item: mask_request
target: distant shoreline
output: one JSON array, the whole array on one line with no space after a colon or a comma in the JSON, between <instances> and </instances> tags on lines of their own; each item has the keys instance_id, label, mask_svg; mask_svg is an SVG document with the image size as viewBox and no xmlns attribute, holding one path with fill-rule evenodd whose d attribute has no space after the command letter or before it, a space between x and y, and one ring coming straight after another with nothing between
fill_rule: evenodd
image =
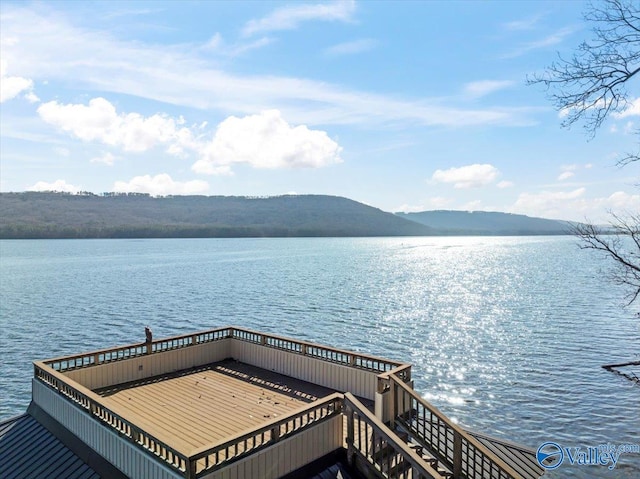
<instances>
[{"instance_id":1,"label":"distant shoreline","mask_svg":"<svg viewBox=\"0 0 640 479\"><path fill-rule=\"evenodd\" d=\"M565 235L570 234L568 222L501 213L450 211L432 211L393 214L346 198L321 195L292 195L262 198L218 196L177 196L157 198L141 194L116 194L96 195L87 193L76 195L53 192L24 192L20 193L0 193L0 239L112 239L153 238L198 238L385 237L450 236L518 236Z\"/></svg>"}]
</instances>

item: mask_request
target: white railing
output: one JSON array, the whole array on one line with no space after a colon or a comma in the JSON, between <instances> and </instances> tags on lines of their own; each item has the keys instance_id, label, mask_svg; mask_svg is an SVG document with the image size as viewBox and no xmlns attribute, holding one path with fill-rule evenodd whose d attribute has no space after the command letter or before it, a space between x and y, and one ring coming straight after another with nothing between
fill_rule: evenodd
<instances>
[{"instance_id":1,"label":"white railing","mask_svg":"<svg viewBox=\"0 0 640 479\"><path fill-rule=\"evenodd\" d=\"M317 359L324 361L378 373L389 372L399 367L406 367L407 364L312 343L235 327L226 327L153 341L149 343L140 343L75 355L66 356L43 361L43 363L60 372L65 372L77 369L101 365L123 360L185 348L230 338Z\"/></svg>"}]
</instances>

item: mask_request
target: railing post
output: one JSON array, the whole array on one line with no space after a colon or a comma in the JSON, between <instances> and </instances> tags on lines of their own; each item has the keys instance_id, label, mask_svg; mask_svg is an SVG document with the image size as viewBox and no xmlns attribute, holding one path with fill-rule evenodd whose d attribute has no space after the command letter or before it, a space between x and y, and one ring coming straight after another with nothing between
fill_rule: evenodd
<instances>
[{"instance_id":1,"label":"railing post","mask_svg":"<svg viewBox=\"0 0 640 479\"><path fill-rule=\"evenodd\" d=\"M460 433L456 430L454 430L453 451L453 479L462 479L462 437Z\"/></svg>"},{"instance_id":2,"label":"railing post","mask_svg":"<svg viewBox=\"0 0 640 479\"><path fill-rule=\"evenodd\" d=\"M196 479L196 472L197 460L193 460L192 458L188 457L187 457L185 461L185 478L188 479Z\"/></svg>"},{"instance_id":3,"label":"railing post","mask_svg":"<svg viewBox=\"0 0 640 479\"><path fill-rule=\"evenodd\" d=\"M271 438L273 442L277 442L279 440L280 434L280 425L278 425L271 429Z\"/></svg>"},{"instance_id":4,"label":"railing post","mask_svg":"<svg viewBox=\"0 0 640 479\"><path fill-rule=\"evenodd\" d=\"M350 466L354 465L353 463L355 455L354 446L354 412L352 406L345 401L344 404L344 412L346 416L347 420L347 436L346 440L347 448L347 460Z\"/></svg>"},{"instance_id":5,"label":"railing post","mask_svg":"<svg viewBox=\"0 0 640 479\"><path fill-rule=\"evenodd\" d=\"M395 426L395 421L398 416L398 393L399 387L395 381L390 381L392 386L391 389L391 406L392 414L390 420L390 424L392 430Z\"/></svg>"}]
</instances>

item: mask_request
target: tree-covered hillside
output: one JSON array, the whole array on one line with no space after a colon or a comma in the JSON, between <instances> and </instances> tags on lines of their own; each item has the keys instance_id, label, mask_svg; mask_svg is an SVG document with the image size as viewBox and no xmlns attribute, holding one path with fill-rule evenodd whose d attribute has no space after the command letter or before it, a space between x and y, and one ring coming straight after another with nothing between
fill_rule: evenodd
<instances>
[{"instance_id":1,"label":"tree-covered hillside","mask_svg":"<svg viewBox=\"0 0 640 479\"><path fill-rule=\"evenodd\" d=\"M506 213L477 211L473 212L460 211L437 210L414 213L396 213L400 217L412 220L438 230L440 234L458 235L462 234L475 235L554 235L569 234L570 226L567 222Z\"/></svg>"},{"instance_id":2,"label":"tree-covered hillside","mask_svg":"<svg viewBox=\"0 0 640 479\"><path fill-rule=\"evenodd\" d=\"M345 198L319 195L284 196L266 198L189 196L155 197L139 194L74 195L54 192L25 192L21 193L0 193L0 238L117 238L140 237L229 237L326 236L413 236L434 234L430 228Z\"/></svg>"}]
</instances>

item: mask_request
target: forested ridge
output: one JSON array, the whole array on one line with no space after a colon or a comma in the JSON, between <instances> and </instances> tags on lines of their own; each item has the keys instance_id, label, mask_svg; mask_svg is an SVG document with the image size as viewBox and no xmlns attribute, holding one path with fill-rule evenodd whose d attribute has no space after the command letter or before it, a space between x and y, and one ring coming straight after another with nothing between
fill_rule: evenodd
<instances>
[{"instance_id":1,"label":"forested ridge","mask_svg":"<svg viewBox=\"0 0 640 479\"><path fill-rule=\"evenodd\" d=\"M8 239L27 238L93 238L172 237L277 237L300 236L406 236L429 235L434 233L431 228L346 198L320 195L292 195L262 198L219 196L181 196L153 197L143 194L70 194L54 192L23 192L19 193L0 193L0 238Z\"/></svg>"},{"instance_id":2,"label":"forested ridge","mask_svg":"<svg viewBox=\"0 0 640 479\"><path fill-rule=\"evenodd\" d=\"M558 235L569 234L574 223L500 212L436 210L411 213L397 213L401 217L424 224L439 231L440 234L457 235L463 234L484 235Z\"/></svg>"}]
</instances>

